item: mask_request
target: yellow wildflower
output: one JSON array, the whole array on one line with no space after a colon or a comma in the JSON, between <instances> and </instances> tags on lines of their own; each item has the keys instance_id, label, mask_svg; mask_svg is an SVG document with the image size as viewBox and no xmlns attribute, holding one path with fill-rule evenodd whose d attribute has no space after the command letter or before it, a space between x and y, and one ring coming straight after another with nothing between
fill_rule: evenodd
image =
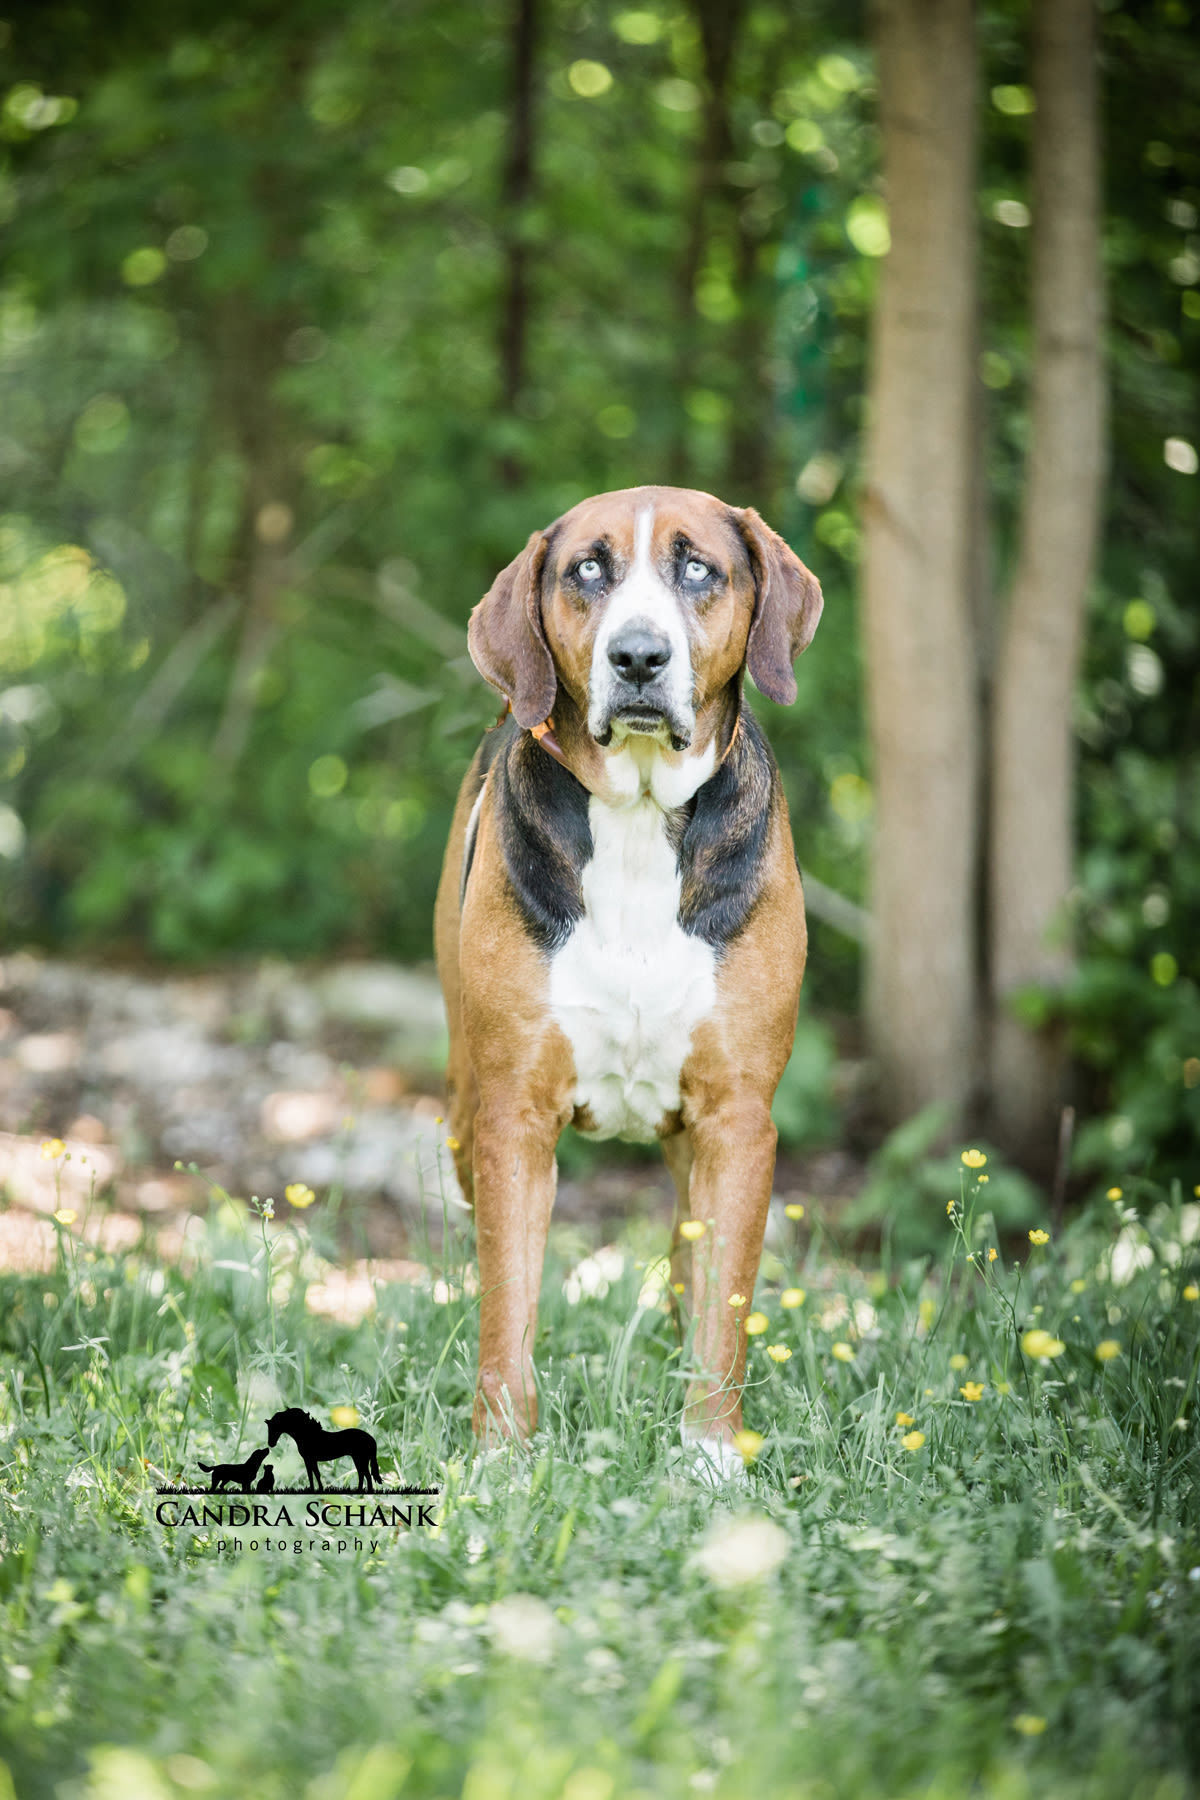
<instances>
[{"instance_id":1,"label":"yellow wildflower","mask_svg":"<svg viewBox=\"0 0 1200 1800\"><path fill-rule=\"evenodd\" d=\"M946 1205L946 1213L948 1217L952 1217L955 1211L956 1203L952 1198Z\"/></svg>"},{"instance_id":2,"label":"yellow wildflower","mask_svg":"<svg viewBox=\"0 0 1200 1800\"><path fill-rule=\"evenodd\" d=\"M805 1214L805 1206L801 1203L789 1203L784 1207L785 1216L791 1220L799 1220L803 1218Z\"/></svg>"},{"instance_id":3,"label":"yellow wildflower","mask_svg":"<svg viewBox=\"0 0 1200 1800\"><path fill-rule=\"evenodd\" d=\"M791 1358L792 1350L786 1346L778 1343L767 1346L767 1353L770 1358L778 1363L782 1363Z\"/></svg>"},{"instance_id":4,"label":"yellow wildflower","mask_svg":"<svg viewBox=\"0 0 1200 1800\"><path fill-rule=\"evenodd\" d=\"M1070 1286L1070 1291L1074 1294L1079 1294L1085 1291L1087 1286L1086 1278L1076 1278L1071 1281Z\"/></svg>"},{"instance_id":5,"label":"yellow wildflower","mask_svg":"<svg viewBox=\"0 0 1200 1800\"><path fill-rule=\"evenodd\" d=\"M977 1181L980 1185L988 1183L990 1179L989 1175L985 1173L978 1176Z\"/></svg>"},{"instance_id":6,"label":"yellow wildflower","mask_svg":"<svg viewBox=\"0 0 1200 1800\"><path fill-rule=\"evenodd\" d=\"M461 1147L461 1142L456 1136L447 1136L445 1142L448 1149L452 1152L457 1152Z\"/></svg>"},{"instance_id":7,"label":"yellow wildflower","mask_svg":"<svg viewBox=\"0 0 1200 1800\"><path fill-rule=\"evenodd\" d=\"M744 1322L744 1328L747 1335L752 1336L760 1335L768 1329L770 1321L766 1315L757 1311L751 1313Z\"/></svg>"},{"instance_id":8,"label":"yellow wildflower","mask_svg":"<svg viewBox=\"0 0 1200 1800\"><path fill-rule=\"evenodd\" d=\"M351 1405L340 1405L332 1408L330 1414L331 1422L339 1429L349 1429L358 1426L359 1420L358 1409Z\"/></svg>"},{"instance_id":9,"label":"yellow wildflower","mask_svg":"<svg viewBox=\"0 0 1200 1800\"><path fill-rule=\"evenodd\" d=\"M60 1208L53 1215L56 1221L65 1226L74 1223L78 1217L77 1210L70 1208Z\"/></svg>"},{"instance_id":10,"label":"yellow wildflower","mask_svg":"<svg viewBox=\"0 0 1200 1800\"><path fill-rule=\"evenodd\" d=\"M1040 1229L1031 1229L1028 1233L1029 1241L1036 1246L1042 1246L1049 1242L1050 1238L1050 1234L1044 1230Z\"/></svg>"},{"instance_id":11,"label":"yellow wildflower","mask_svg":"<svg viewBox=\"0 0 1200 1800\"><path fill-rule=\"evenodd\" d=\"M964 1369L968 1366L968 1357L962 1353L956 1353L949 1358L949 1367L955 1371L960 1371Z\"/></svg>"},{"instance_id":12,"label":"yellow wildflower","mask_svg":"<svg viewBox=\"0 0 1200 1800\"><path fill-rule=\"evenodd\" d=\"M802 1305L806 1297L806 1290L798 1287L784 1289L780 1296L780 1305L785 1309L793 1309Z\"/></svg>"},{"instance_id":13,"label":"yellow wildflower","mask_svg":"<svg viewBox=\"0 0 1200 1800\"><path fill-rule=\"evenodd\" d=\"M41 1158L48 1161L57 1160L65 1154L66 1146L62 1138L51 1138L42 1142L40 1149Z\"/></svg>"},{"instance_id":14,"label":"yellow wildflower","mask_svg":"<svg viewBox=\"0 0 1200 1800\"><path fill-rule=\"evenodd\" d=\"M1200 1299L1200 1287L1193 1283L1189 1283L1182 1291L1182 1295L1183 1299L1193 1302Z\"/></svg>"},{"instance_id":15,"label":"yellow wildflower","mask_svg":"<svg viewBox=\"0 0 1200 1800\"><path fill-rule=\"evenodd\" d=\"M989 1263L994 1262L998 1256L998 1250L994 1247L989 1247L987 1254L987 1259Z\"/></svg>"},{"instance_id":16,"label":"yellow wildflower","mask_svg":"<svg viewBox=\"0 0 1200 1800\"><path fill-rule=\"evenodd\" d=\"M1111 1186L1106 1193L1106 1198L1112 1202L1119 1202L1123 1197L1123 1189L1119 1186Z\"/></svg>"},{"instance_id":17,"label":"yellow wildflower","mask_svg":"<svg viewBox=\"0 0 1200 1800\"><path fill-rule=\"evenodd\" d=\"M832 1353L836 1360L848 1363L854 1359L855 1352L849 1343L842 1341L837 1341L832 1346Z\"/></svg>"},{"instance_id":18,"label":"yellow wildflower","mask_svg":"<svg viewBox=\"0 0 1200 1800\"><path fill-rule=\"evenodd\" d=\"M733 1445L740 1453L745 1463L753 1462L762 1450L765 1440L761 1434L749 1429L743 1429L733 1435Z\"/></svg>"},{"instance_id":19,"label":"yellow wildflower","mask_svg":"<svg viewBox=\"0 0 1200 1800\"><path fill-rule=\"evenodd\" d=\"M927 1329L932 1324L936 1311L936 1302L931 1298L924 1298L919 1302L918 1314L921 1325Z\"/></svg>"},{"instance_id":20,"label":"yellow wildflower","mask_svg":"<svg viewBox=\"0 0 1200 1800\"><path fill-rule=\"evenodd\" d=\"M1097 1360L1104 1362L1113 1359L1121 1354L1122 1348L1118 1340L1106 1339L1097 1344L1094 1353Z\"/></svg>"},{"instance_id":21,"label":"yellow wildflower","mask_svg":"<svg viewBox=\"0 0 1200 1800\"><path fill-rule=\"evenodd\" d=\"M900 1440L905 1451L914 1452L920 1449L926 1441L925 1434L919 1430L912 1430Z\"/></svg>"},{"instance_id":22,"label":"yellow wildflower","mask_svg":"<svg viewBox=\"0 0 1200 1800\"><path fill-rule=\"evenodd\" d=\"M304 1183L297 1182L289 1184L285 1187L285 1198L293 1208L304 1209L310 1206L315 1202L316 1196L314 1191Z\"/></svg>"},{"instance_id":23,"label":"yellow wildflower","mask_svg":"<svg viewBox=\"0 0 1200 1800\"><path fill-rule=\"evenodd\" d=\"M676 1295L681 1295L686 1291L685 1287L685 1283L681 1282L672 1284L672 1290Z\"/></svg>"},{"instance_id":24,"label":"yellow wildflower","mask_svg":"<svg viewBox=\"0 0 1200 1800\"><path fill-rule=\"evenodd\" d=\"M1020 1340L1022 1349L1027 1356L1037 1360L1046 1360L1056 1358L1064 1352L1065 1344L1043 1328L1035 1328L1025 1332Z\"/></svg>"},{"instance_id":25,"label":"yellow wildflower","mask_svg":"<svg viewBox=\"0 0 1200 1800\"><path fill-rule=\"evenodd\" d=\"M679 1225L679 1235L684 1239L690 1242L698 1241L704 1234L706 1229L705 1222L698 1220L687 1220Z\"/></svg>"},{"instance_id":26,"label":"yellow wildflower","mask_svg":"<svg viewBox=\"0 0 1200 1800\"><path fill-rule=\"evenodd\" d=\"M898 1411L895 1416L895 1422L897 1426L910 1427L915 1424L915 1420L913 1416L904 1411Z\"/></svg>"},{"instance_id":27,"label":"yellow wildflower","mask_svg":"<svg viewBox=\"0 0 1200 1800\"><path fill-rule=\"evenodd\" d=\"M979 1169L985 1166L987 1159L986 1155L978 1149L971 1148L961 1153L961 1162L970 1169Z\"/></svg>"},{"instance_id":28,"label":"yellow wildflower","mask_svg":"<svg viewBox=\"0 0 1200 1800\"><path fill-rule=\"evenodd\" d=\"M747 1302L747 1297L739 1292L729 1295L728 1304L732 1307L743 1307Z\"/></svg>"},{"instance_id":29,"label":"yellow wildflower","mask_svg":"<svg viewBox=\"0 0 1200 1800\"><path fill-rule=\"evenodd\" d=\"M1038 1736L1046 1730L1046 1720L1042 1716L1025 1713L1020 1713L1013 1719L1013 1726L1016 1731L1025 1736Z\"/></svg>"},{"instance_id":30,"label":"yellow wildflower","mask_svg":"<svg viewBox=\"0 0 1200 1800\"><path fill-rule=\"evenodd\" d=\"M967 1402L978 1402L985 1390L985 1384L977 1382L969 1382L959 1388L960 1393Z\"/></svg>"}]
</instances>

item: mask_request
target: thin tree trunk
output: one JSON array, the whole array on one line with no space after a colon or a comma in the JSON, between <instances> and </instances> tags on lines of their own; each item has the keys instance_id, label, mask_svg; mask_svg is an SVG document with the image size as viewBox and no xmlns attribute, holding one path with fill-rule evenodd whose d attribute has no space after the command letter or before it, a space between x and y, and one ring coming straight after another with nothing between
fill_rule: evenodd
<instances>
[{"instance_id":1,"label":"thin tree trunk","mask_svg":"<svg viewBox=\"0 0 1200 1800\"><path fill-rule=\"evenodd\" d=\"M696 301L696 285L705 263L711 234L713 209L725 186L724 165L731 158L733 145L728 95L736 48L746 9L746 0L692 0L692 10L700 35L704 66L705 88L702 132L696 165L688 230L678 276L679 327L677 336L676 391L680 398L694 382L700 330ZM668 461L670 482L687 486L690 469L683 408L679 405L676 431Z\"/></svg>"},{"instance_id":2,"label":"thin tree trunk","mask_svg":"<svg viewBox=\"0 0 1200 1800\"><path fill-rule=\"evenodd\" d=\"M1097 540L1104 461L1104 418L1098 81L1093 0L1041 0L1033 9L1033 297L1034 353L1030 453L1026 473L1018 560L998 670L994 718L990 853L992 1042L992 1101L996 1127L1008 1149L1030 1162L1052 1163L1065 1071L1063 1047L1053 1034L1031 1032L1011 1015L1011 996L1028 983L1061 983L1072 964L1065 909L1073 868L1075 763L1070 712L1081 650L1086 590Z\"/></svg>"},{"instance_id":3,"label":"thin tree trunk","mask_svg":"<svg viewBox=\"0 0 1200 1800\"><path fill-rule=\"evenodd\" d=\"M278 607L287 579L287 562L296 493L294 432L273 391L281 368L286 337L300 322L290 303L264 304L253 287L244 286L227 293L216 309L218 390L215 399L218 419L229 434L242 466L241 512L228 584L242 599L242 618L229 689L212 745L213 768L222 780L231 776L246 749L253 723L258 681L281 630ZM287 164L267 159L254 170L251 183L254 211L267 238L273 263L284 268L292 266L309 217L306 200ZM279 101L292 106L303 88L307 56L299 38L288 49Z\"/></svg>"},{"instance_id":4,"label":"thin tree trunk","mask_svg":"<svg viewBox=\"0 0 1200 1800\"><path fill-rule=\"evenodd\" d=\"M256 315L245 296L230 296L221 315L223 409L244 468L242 507L230 583L243 601L240 634L224 708L211 746L214 765L225 774L233 770L243 754L252 725L257 681L279 635L278 601L286 584L294 482L287 427L270 392L287 323L278 314Z\"/></svg>"},{"instance_id":5,"label":"thin tree trunk","mask_svg":"<svg viewBox=\"0 0 1200 1800\"><path fill-rule=\"evenodd\" d=\"M768 218L759 214L754 189L736 197L734 286L741 308L734 333L733 356L738 373L736 402L729 432L725 493L771 516L779 511L776 483L777 468L776 445L777 401L773 363L776 352L775 316L777 299L775 271L785 210L781 208ZM781 33L757 44L756 97L759 117L768 118L781 62L795 25L786 20Z\"/></svg>"},{"instance_id":6,"label":"thin tree trunk","mask_svg":"<svg viewBox=\"0 0 1200 1800\"><path fill-rule=\"evenodd\" d=\"M733 356L739 374L737 402L730 425L726 490L736 501L769 510L773 500L768 486L772 447L773 397L765 366L771 349L772 281L761 274L760 255L764 238L750 228L743 214L746 201L739 203L736 231L735 291L742 307L733 334Z\"/></svg>"},{"instance_id":7,"label":"thin tree trunk","mask_svg":"<svg viewBox=\"0 0 1200 1800\"><path fill-rule=\"evenodd\" d=\"M501 193L502 227L506 270L499 333L499 357L503 410L509 417L516 417L525 386L529 313L529 253L526 216L534 184L534 77L538 29L538 0L514 0L511 28L511 80L509 146ZM522 474L520 458L511 449L501 458L501 479L509 486L518 486Z\"/></svg>"},{"instance_id":8,"label":"thin tree trunk","mask_svg":"<svg viewBox=\"0 0 1200 1800\"><path fill-rule=\"evenodd\" d=\"M974 893L978 727L970 609L971 435L976 250L974 220L976 66L973 0L881 0L877 13L883 160L892 237L874 320L865 518L864 627L867 696L876 799L872 868L873 943L868 978L868 1021L886 1115L896 1120L935 1102L957 1117L970 1097L977 1053Z\"/></svg>"},{"instance_id":9,"label":"thin tree trunk","mask_svg":"<svg viewBox=\"0 0 1200 1800\"><path fill-rule=\"evenodd\" d=\"M996 601L988 481L990 437L985 388L978 371L983 344L982 305L977 291L973 322L970 467L970 613L975 662L976 737L980 748L973 813L979 823L974 876L975 986L979 1011L978 1037L981 1089L987 1077L986 996L988 992L989 921L989 869L986 851L991 775L989 754L997 646Z\"/></svg>"}]
</instances>

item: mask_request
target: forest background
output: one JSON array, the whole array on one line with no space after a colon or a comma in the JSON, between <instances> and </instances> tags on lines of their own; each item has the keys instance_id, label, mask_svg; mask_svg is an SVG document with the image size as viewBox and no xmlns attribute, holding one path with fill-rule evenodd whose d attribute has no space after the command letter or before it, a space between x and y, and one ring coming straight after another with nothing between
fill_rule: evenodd
<instances>
[{"instance_id":1,"label":"forest background","mask_svg":"<svg viewBox=\"0 0 1200 1800\"><path fill-rule=\"evenodd\" d=\"M904 1168L949 1120L974 1124L1029 1169L1101 1184L1137 1173L1188 1179L1200 1115L1200 642L1196 614L1200 321L1200 32L1183 0L1037 6L1009 3L896 0L878 10L756 0L634 7L567 0L214 4L11 7L0 30L0 930L7 945L161 966L270 955L428 957L433 893L457 782L497 704L466 656L467 612L528 536L588 493L649 481L695 485L762 512L821 578L827 609L790 711L755 702L779 757L809 896L813 941L799 1044L779 1110L785 1144L837 1136L830 1071L849 1047L874 1072L849 1121L869 1132L915 1118L892 1156ZM1042 906L1013 938L1021 894Z\"/></svg>"}]
</instances>

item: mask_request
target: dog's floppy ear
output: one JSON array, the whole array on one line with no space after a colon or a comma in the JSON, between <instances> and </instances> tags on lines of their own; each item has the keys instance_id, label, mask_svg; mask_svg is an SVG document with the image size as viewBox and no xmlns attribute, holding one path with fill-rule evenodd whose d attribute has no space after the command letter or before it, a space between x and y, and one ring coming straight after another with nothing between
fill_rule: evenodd
<instances>
[{"instance_id":1,"label":"dog's floppy ear","mask_svg":"<svg viewBox=\"0 0 1200 1800\"><path fill-rule=\"evenodd\" d=\"M754 569L756 589L755 607L747 643L747 668L758 689L770 700L786 706L796 699L797 689L792 664L813 638L824 605L818 581L779 535L769 528L753 508L733 509Z\"/></svg>"},{"instance_id":2,"label":"dog's floppy ear","mask_svg":"<svg viewBox=\"0 0 1200 1800\"><path fill-rule=\"evenodd\" d=\"M521 554L498 575L489 591L472 611L468 629L468 648L474 664L484 678L508 698L519 726L530 728L546 720L553 710L557 689L557 675L542 625L540 593L547 543L544 531L534 531Z\"/></svg>"}]
</instances>

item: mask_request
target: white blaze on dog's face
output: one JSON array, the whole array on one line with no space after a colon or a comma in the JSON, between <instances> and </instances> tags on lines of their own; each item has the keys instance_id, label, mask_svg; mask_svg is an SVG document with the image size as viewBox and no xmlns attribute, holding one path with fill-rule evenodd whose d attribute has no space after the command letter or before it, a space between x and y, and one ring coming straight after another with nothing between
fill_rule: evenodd
<instances>
[{"instance_id":1,"label":"white blaze on dog's face","mask_svg":"<svg viewBox=\"0 0 1200 1800\"><path fill-rule=\"evenodd\" d=\"M654 506L647 504L636 513L632 558L607 601L593 646L589 687L588 727L600 744L633 731L670 739L677 750L690 744L695 725L693 675L689 641L676 584L663 577L653 555ZM710 566L693 554L685 559L681 580L698 588L711 577ZM577 576L603 580L600 561L592 557L577 570Z\"/></svg>"},{"instance_id":2,"label":"white blaze on dog's face","mask_svg":"<svg viewBox=\"0 0 1200 1800\"><path fill-rule=\"evenodd\" d=\"M590 735L605 749L642 737L677 751L689 749L696 736L698 718L708 700L733 677L744 659L755 602L755 573L734 511L711 496L693 491L645 488L601 496L572 510L550 531L543 591L543 627L560 676L584 714Z\"/></svg>"}]
</instances>

